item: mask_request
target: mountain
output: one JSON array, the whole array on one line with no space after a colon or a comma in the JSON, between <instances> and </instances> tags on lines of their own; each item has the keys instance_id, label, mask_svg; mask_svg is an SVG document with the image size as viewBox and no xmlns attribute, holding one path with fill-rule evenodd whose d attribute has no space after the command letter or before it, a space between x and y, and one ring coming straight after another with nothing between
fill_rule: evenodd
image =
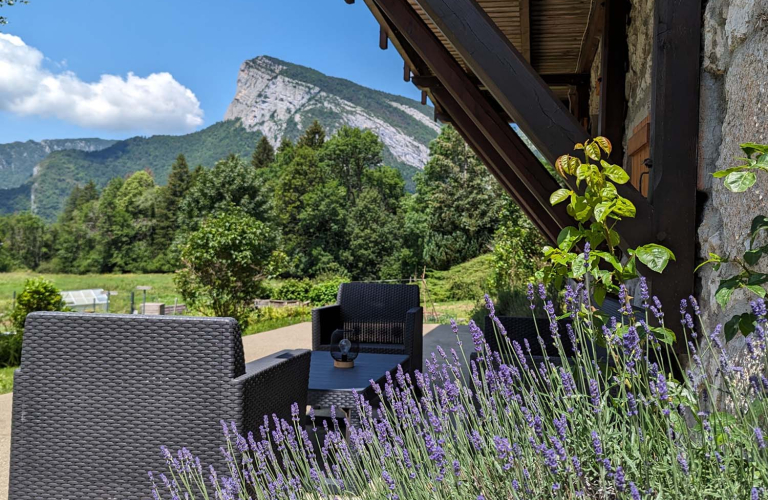
<instances>
[{"instance_id":1,"label":"mountain","mask_svg":"<svg viewBox=\"0 0 768 500\"><path fill-rule=\"evenodd\" d=\"M431 117L433 109L410 99L364 87L348 80L327 76L315 70L266 56L261 56L244 62L239 71L236 94L225 115L224 120L240 119L247 129L260 131L276 146L284 136L294 140L316 119L332 133L343 125L373 130L385 144L385 163L400 169L408 181L416 171L422 169L428 158L428 143L439 134L440 127Z\"/></svg>"},{"instance_id":2,"label":"mountain","mask_svg":"<svg viewBox=\"0 0 768 500\"><path fill-rule=\"evenodd\" d=\"M16 142L5 144L0 144L0 189L18 188L32 177L35 167L47 156L53 152L62 150L97 151L110 146L117 141L94 138L80 139L46 140L38 142L34 141Z\"/></svg>"},{"instance_id":3,"label":"mountain","mask_svg":"<svg viewBox=\"0 0 768 500\"><path fill-rule=\"evenodd\" d=\"M53 152L38 165L36 174L32 180L18 188L0 191L0 213L18 211L21 197L30 202L21 209L31 209L46 220L54 220L63 207L65 200L76 185L82 185L92 180L101 188L112 178L129 174L144 169L151 170L159 184L165 184L171 167L178 154L183 153L191 167L198 165L210 166L231 153L247 157L251 154L260 136L259 132L248 132L237 120L217 123L200 131L180 136L169 136L137 137L117 142L105 149L90 152L71 150Z\"/></svg>"},{"instance_id":4,"label":"mountain","mask_svg":"<svg viewBox=\"0 0 768 500\"><path fill-rule=\"evenodd\" d=\"M412 175L422 169L428 158L428 143L439 134L439 126L429 117L432 109L413 100L364 87L347 80L327 76L312 69L265 56L243 62L238 77L236 94L225 115L224 120L200 131L181 136L136 137L120 141L91 139L32 142L0 145L0 215L29 209L47 220L55 220L73 188L92 180L101 188L111 179L145 169L151 170L159 184L165 184L172 163L179 154L184 154L190 166L202 165L208 167L229 154L249 156L263 133L275 146L285 137L295 140L316 118L330 134L345 124L374 131L385 145L384 162L402 171L408 187L413 188Z\"/></svg>"}]
</instances>

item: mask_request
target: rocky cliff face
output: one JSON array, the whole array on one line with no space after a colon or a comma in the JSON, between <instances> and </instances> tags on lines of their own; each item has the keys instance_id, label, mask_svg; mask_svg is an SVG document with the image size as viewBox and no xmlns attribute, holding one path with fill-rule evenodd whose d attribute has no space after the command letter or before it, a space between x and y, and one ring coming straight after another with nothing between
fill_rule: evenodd
<instances>
[{"instance_id":1,"label":"rocky cliff face","mask_svg":"<svg viewBox=\"0 0 768 500\"><path fill-rule=\"evenodd\" d=\"M248 130L261 132L276 146L285 136L294 139L316 119L331 133L343 125L372 130L378 135L391 155L388 160L422 169L428 158L428 143L439 133L439 125L430 118L431 110L415 101L363 87L346 80L329 77L313 70L264 56L243 62L238 77L236 94L225 115L224 120L240 119Z\"/></svg>"},{"instance_id":2,"label":"rocky cliff face","mask_svg":"<svg viewBox=\"0 0 768 500\"><path fill-rule=\"evenodd\" d=\"M0 144L0 189L10 189L17 188L29 180L33 174L37 165L52 152L64 150L97 151L107 148L117 141L98 139L64 139L62 140L52 140L17 142L5 144Z\"/></svg>"}]
</instances>

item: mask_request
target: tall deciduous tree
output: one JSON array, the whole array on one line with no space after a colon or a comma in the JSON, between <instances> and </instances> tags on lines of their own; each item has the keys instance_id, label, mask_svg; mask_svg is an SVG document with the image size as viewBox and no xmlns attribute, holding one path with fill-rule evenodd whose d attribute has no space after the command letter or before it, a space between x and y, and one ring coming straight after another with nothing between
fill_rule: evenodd
<instances>
[{"instance_id":1,"label":"tall deciduous tree","mask_svg":"<svg viewBox=\"0 0 768 500\"><path fill-rule=\"evenodd\" d=\"M262 136L258 143L256 148L253 153L251 159L251 166L256 169L266 168L274 162L275 158L275 150L269 141L266 136Z\"/></svg>"},{"instance_id":2,"label":"tall deciduous tree","mask_svg":"<svg viewBox=\"0 0 768 500\"><path fill-rule=\"evenodd\" d=\"M369 130L363 130L346 126L342 126L327 143L321 154L322 160L329 165L330 172L341 180L342 184L347 190L347 198L353 203L358 193L362 191L365 173L371 169L381 166L382 162L383 145L375 134Z\"/></svg>"}]
</instances>

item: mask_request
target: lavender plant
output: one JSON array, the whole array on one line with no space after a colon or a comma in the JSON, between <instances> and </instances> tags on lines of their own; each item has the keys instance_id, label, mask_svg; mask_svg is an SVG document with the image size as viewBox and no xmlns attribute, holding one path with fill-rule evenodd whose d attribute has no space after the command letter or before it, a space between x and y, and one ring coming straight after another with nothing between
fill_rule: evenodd
<instances>
[{"instance_id":1,"label":"lavender plant","mask_svg":"<svg viewBox=\"0 0 768 500\"><path fill-rule=\"evenodd\" d=\"M400 369L375 390L383 404L378 407L361 398L358 407L362 422L358 427L347 421L348 439L334 418L332 425L323 420L324 432L316 433L314 413L310 412L311 428L305 430L294 405L292 423L266 417L258 432L242 434L223 423L226 445L221 449L229 469L223 474L204 468L187 449L174 454L164 449L169 472L151 476L155 498L224 499L483 499L578 498L621 499L658 498L768 498L768 452L765 440L768 378L750 378L725 355L720 325L708 332L698 320L699 306L692 298L680 304L682 328L686 331L691 367L680 382L672 379L653 359L675 355L650 335L643 343L640 337L651 329L635 327L652 322L662 327L668 315L642 285L643 314L624 307L621 317L599 328L590 316L590 298L583 287L567 291L566 305L570 318L563 330L559 325L551 301L530 288L531 310L542 307L550 320L549 330L539 332L539 342L550 336L558 349L559 357L532 357L530 345L509 339L487 297L488 314L494 319L500 352L491 352L483 334L474 322L470 324L475 356L467 360L459 346L432 354L424 372L411 377ZM732 413L718 412L699 404L697 393L715 390L703 374L700 357L708 351L720 361L719 372ZM753 359L766 363L766 302L757 299L751 306L757 319L756 340L749 348ZM599 360L591 338L602 337L607 347L607 359ZM573 348L566 353L562 337L569 336Z\"/></svg>"}]
</instances>

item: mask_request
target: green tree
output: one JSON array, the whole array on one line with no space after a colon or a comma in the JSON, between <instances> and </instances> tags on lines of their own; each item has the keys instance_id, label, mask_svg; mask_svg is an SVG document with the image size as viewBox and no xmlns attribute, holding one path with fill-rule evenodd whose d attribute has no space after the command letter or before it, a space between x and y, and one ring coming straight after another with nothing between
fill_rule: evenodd
<instances>
[{"instance_id":1,"label":"green tree","mask_svg":"<svg viewBox=\"0 0 768 500\"><path fill-rule=\"evenodd\" d=\"M2 231L3 239L3 245L16 262L31 270L35 269L48 257L49 243L46 233L46 226L44 221L39 217L29 212L22 212L5 218L4 227Z\"/></svg>"},{"instance_id":2,"label":"green tree","mask_svg":"<svg viewBox=\"0 0 768 500\"><path fill-rule=\"evenodd\" d=\"M28 0L0 0L0 7L11 6L15 5L16 4L25 4L29 3ZM8 24L7 23L7 18L3 16L0 16L0 26Z\"/></svg>"},{"instance_id":3,"label":"green tree","mask_svg":"<svg viewBox=\"0 0 768 500\"><path fill-rule=\"evenodd\" d=\"M269 141L266 136L262 136L257 145L256 149L255 149L251 158L251 166L255 169L261 169L269 166L275 161L275 150Z\"/></svg>"},{"instance_id":4,"label":"green tree","mask_svg":"<svg viewBox=\"0 0 768 500\"><path fill-rule=\"evenodd\" d=\"M368 170L381 166L383 150L383 145L375 134L369 130L363 130L346 126L342 126L326 144L321 154L322 161L328 165L331 173L340 180L342 184L347 190L347 197L352 203L362 190L365 175Z\"/></svg>"},{"instance_id":5,"label":"green tree","mask_svg":"<svg viewBox=\"0 0 768 500\"><path fill-rule=\"evenodd\" d=\"M386 210L385 201L379 192L373 189L365 189L359 194L357 204L349 211L348 228L349 241L348 248L344 253L346 267L355 280L372 280L379 279L382 275L382 270L387 269L389 274L386 278L391 278L393 274L401 274L399 269L401 237L400 221L397 217Z\"/></svg>"},{"instance_id":6,"label":"green tree","mask_svg":"<svg viewBox=\"0 0 768 500\"><path fill-rule=\"evenodd\" d=\"M298 147L308 147L312 149L320 149L325 142L326 135L325 131L318 121L315 119L311 126L307 128L303 135L299 139L296 145Z\"/></svg>"},{"instance_id":7,"label":"green tree","mask_svg":"<svg viewBox=\"0 0 768 500\"><path fill-rule=\"evenodd\" d=\"M497 226L504 193L498 183L491 177L486 168L468 147L456 130L449 126L445 126L438 137L430 145L430 158L423 171L417 178L417 187L415 208L426 214L426 234L424 239L423 256L427 266L437 269L445 269L488 251Z\"/></svg>"},{"instance_id":8,"label":"green tree","mask_svg":"<svg viewBox=\"0 0 768 500\"><path fill-rule=\"evenodd\" d=\"M494 235L492 256L493 270L489 281L494 290L501 292L511 290L517 285L521 285L537 271L543 263L543 258L541 250L547 243L543 236L513 200L504 195L500 218L500 222Z\"/></svg>"},{"instance_id":9,"label":"green tree","mask_svg":"<svg viewBox=\"0 0 768 500\"><path fill-rule=\"evenodd\" d=\"M192 187L180 205L179 225L189 232L196 231L202 219L218 211L227 210L233 205L240 207L249 215L263 221L267 220L270 215L267 199L260 176L254 173L250 165L237 156L232 155L216 163L213 169L201 171Z\"/></svg>"},{"instance_id":10,"label":"green tree","mask_svg":"<svg viewBox=\"0 0 768 500\"><path fill-rule=\"evenodd\" d=\"M173 267L173 260L171 247L174 240L178 225L177 219L180 205L191 187L192 183L192 176L184 155L179 155L172 166L167 185L159 189L157 204L155 212L155 226L153 240L154 253L157 257L157 268L164 271L171 271Z\"/></svg>"},{"instance_id":11,"label":"green tree","mask_svg":"<svg viewBox=\"0 0 768 500\"><path fill-rule=\"evenodd\" d=\"M263 294L263 280L280 272L285 256L279 251L278 234L272 227L256 219L240 208L230 206L228 210L219 212L204 220L199 229L188 237L181 250L182 269L176 273L175 280L176 286L188 304L204 313L224 317L234 317L244 329L254 300Z\"/></svg>"}]
</instances>

